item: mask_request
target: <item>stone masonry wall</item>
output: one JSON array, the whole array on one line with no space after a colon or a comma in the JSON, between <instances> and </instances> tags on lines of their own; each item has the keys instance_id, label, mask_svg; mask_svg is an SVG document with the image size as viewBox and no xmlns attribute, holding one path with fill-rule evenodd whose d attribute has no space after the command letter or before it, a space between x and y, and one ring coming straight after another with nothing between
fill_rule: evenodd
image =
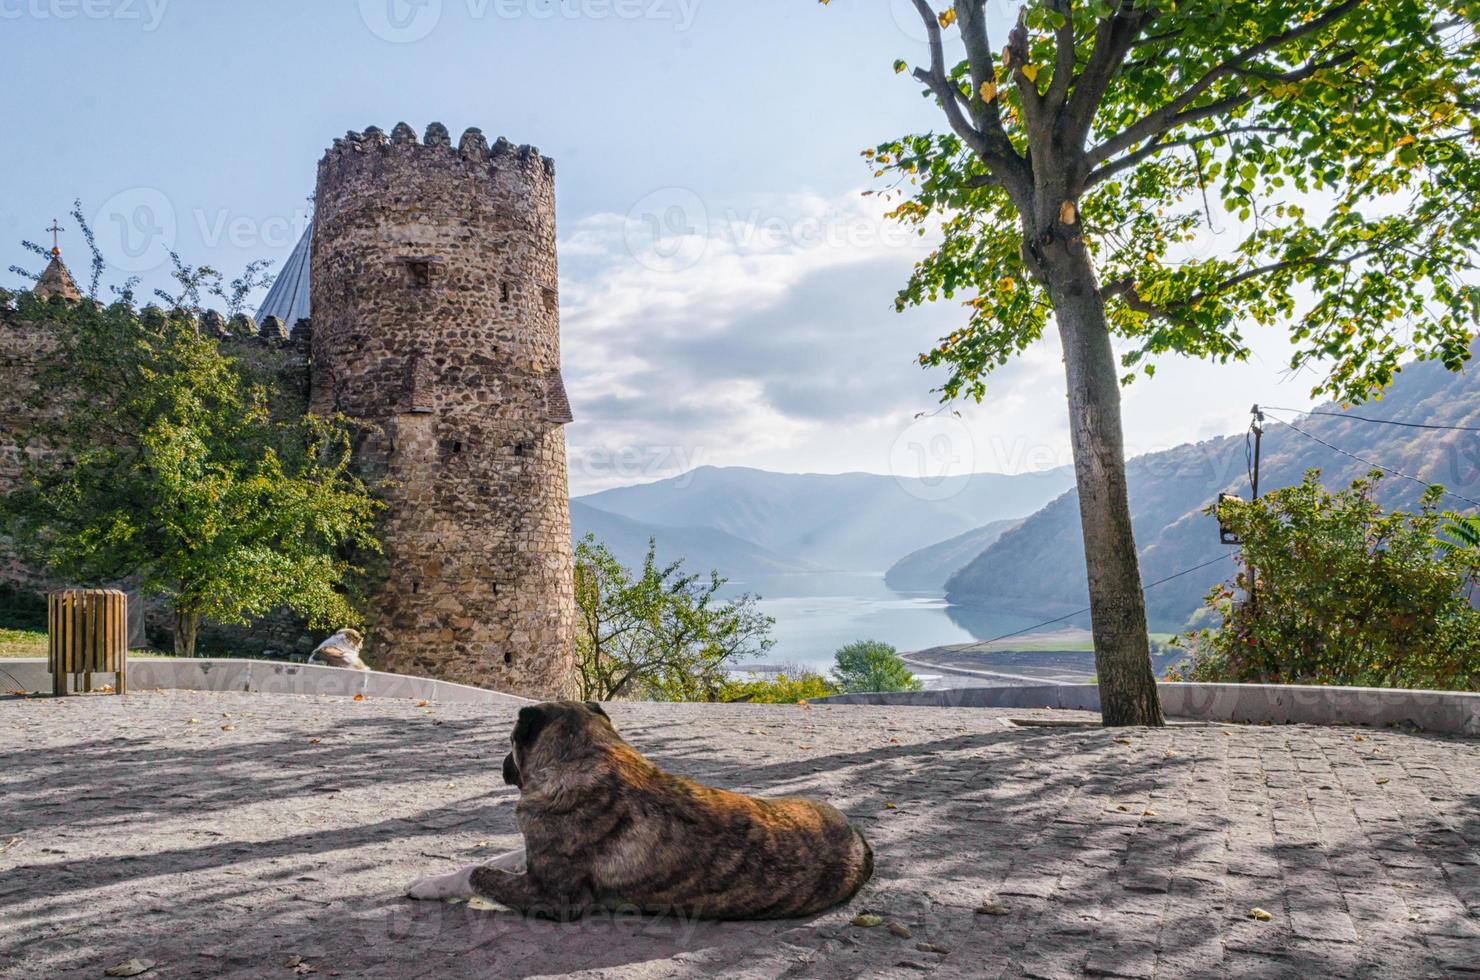
<instances>
[{"instance_id":1,"label":"stone masonry wall","mask_svg":"<svg viewBox=\"0 0 1480 980\"><path fill-rule=\"evenodd\" d=\"M491 149L479 131L470 129L455 147L442 126L433 123L423 142L403 123L388 135L375 128L337 140L319 164L311 275L314 309L312 406L319 411L336 410L374 425L359 447L359 462L370 480L383 480L388 507L383 530L387 575L371 606L370 658L387 668L533 696L556 696L570 691L574 605L564 434L567 409L560 377L553 164L532 149L498 141Z\"/></svg>"}]
</instances>

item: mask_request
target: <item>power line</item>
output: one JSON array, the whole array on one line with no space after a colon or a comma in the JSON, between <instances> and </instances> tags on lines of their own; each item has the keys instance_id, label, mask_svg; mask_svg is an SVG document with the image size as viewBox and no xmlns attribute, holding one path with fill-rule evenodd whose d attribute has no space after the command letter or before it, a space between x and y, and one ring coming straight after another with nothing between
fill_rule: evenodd
<instances>
[{"instance_id":1,"label":"power line","mask_svg":"<svg viewBox=\"0 0 1480 980\"><path fill-rule=\"evenodd\" d=\"M1014 637L1090 612L1090 606L1065 615L987 640L976 642L986 645ZM1183 570L1143 586L1143 594L1150 589L1204 568L1230 557L1231 553L1226 552L1213 559Z\"/></svg>"},{"instance_id":2,"label":"power line","mask_svg":"<svg viewBox=\"0 0 1480 980\"><path fill-rule=\"evenodd\" d=\"M1357 420L1372 423L1422 429L1453 431L1480 432L1480 427L1442 425L1427 423L1417 423L1368 417L1345 412L1315 411L1308 411L1297 409L1266 406L1260 408L1293 413L1298 415L1319 416Z\"/></svg>"},{"instance_id":3,"label":"power line","mask_svg":"<svg viewBox=\"0 0 1480 980\"><path fill-rule=\"evenodd\" d=\"M1441 485L1433 484L1419 478L1368 459L1340 448L1308 432L1291 422L1277 419L1275 421L1285 425L1304 436L1338 453L1380 470L1384 471L1419 484L1427 488L1437 487L1441 492L1480 508L1480 501L1478 501L1448 490ZM1268 412L1268 406L1261 406Z\"/></svg>"}]
</instances>

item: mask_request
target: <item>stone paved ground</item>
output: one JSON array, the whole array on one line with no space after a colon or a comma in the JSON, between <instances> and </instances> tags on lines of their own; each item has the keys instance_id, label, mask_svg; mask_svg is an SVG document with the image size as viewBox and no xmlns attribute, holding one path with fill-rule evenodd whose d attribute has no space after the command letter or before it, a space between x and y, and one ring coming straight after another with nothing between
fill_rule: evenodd
<instances>
[{"instance_id":1,"label":"stone paved ground","mask_svg":"<svg viewBox=\"0 0 1480 980\"><path fill-rule=\"evenodd\" d=\"M395 702L157 692L115 697L0 702L0 976L93 977L130 956L158 962L150 976L528 977L569 973L620 977L1083 976L1417 977L1480 970L1480 741L1350 729L1202 727L1136 732L1004 726L1005 711L933 708L617 705L610 712L631 741L669 769L751 792L810 792L833 800L864 827L877 852L877 875L851 906L806 921L713 924L602 918L565 926L525 921L507 912L401 899L408 880L514 846L513 793L498 777L512 711ZM885 919L877 929L849 924L863 910ZM1004 916L975 913L987 901L1007 907Z\"/></svg>"}]
</instances>

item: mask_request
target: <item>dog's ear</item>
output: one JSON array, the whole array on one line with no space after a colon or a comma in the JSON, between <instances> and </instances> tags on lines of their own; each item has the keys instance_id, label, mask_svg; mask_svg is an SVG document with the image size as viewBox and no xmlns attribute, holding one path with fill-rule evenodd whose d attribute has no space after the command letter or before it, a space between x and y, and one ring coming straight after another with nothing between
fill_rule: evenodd
<instances>
[{"instance_id":1,"label":"dog's ear","mask_svg":"<svg viewBox=\"0 0 1480 980\"><path fill-rule=\"evenodd\" d=\"M512 735L512 743L526 750L531 747L549 721L549 715L543 704L521 708Z\"/></svg>"},{"instance_id":2,"label":"dog's ear","mask_svg":"<svg viewBox=\"0 0 1480 980\"><path fill-rule=\"evenodd\" d=\"M503 778L506 784L522 788L522 778L512 752L505 756L506 757L503 763Z\"/></svg>"},{"instance_id":3,"label":"dog's ear","mask_svg":"<svg viewBox=\"0 0 1480 980\"><path fill-rule=\"evenodd\" d=\"M586 701L585 705L593 713L609 720L609 717L602 707L599 702L593 701Z\"/></svg>"}]
</instances>

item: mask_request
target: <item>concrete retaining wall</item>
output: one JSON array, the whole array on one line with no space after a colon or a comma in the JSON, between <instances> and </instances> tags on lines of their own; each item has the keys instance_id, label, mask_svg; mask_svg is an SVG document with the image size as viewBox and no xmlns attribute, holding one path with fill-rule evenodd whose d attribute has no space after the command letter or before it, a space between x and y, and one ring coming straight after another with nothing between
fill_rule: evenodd
<instances>
[{"instance_id":1,"label":"concrete retaining wall","mask_svg":"<svg viewBox=\"0 0 1480 980\"><path fill-rule=\"evenodd\" d=\"M1162 683L1157 685L1165 713L1172 718L1249 723L1391 726L1407 726L1432 732L1480 736L1480 694L1325 686ZM813 703L901 705L1099 710L1098 689L1093 685L1059 685L1049 686L974 688L887 694L850 694L818 699Z\"/></svg>"},{"instance_id":2,"label":"concrete retaining wall","mask_svg":"<svg viewBox=\"0 0 1480 980\"><path fill-rule=\"evenodd\" d=\"M130 691L156 688L201 691L234 691L259 693L407 699L452 703L527 704L527 699L493 691L426 678L312 665L237 659L131 659L128 664L128 684ZM0 690L40 692L52 690L45 659L0 660ZM95 675L94 687L113 682L112 675Z\"/></svg>"}]
</instances>

